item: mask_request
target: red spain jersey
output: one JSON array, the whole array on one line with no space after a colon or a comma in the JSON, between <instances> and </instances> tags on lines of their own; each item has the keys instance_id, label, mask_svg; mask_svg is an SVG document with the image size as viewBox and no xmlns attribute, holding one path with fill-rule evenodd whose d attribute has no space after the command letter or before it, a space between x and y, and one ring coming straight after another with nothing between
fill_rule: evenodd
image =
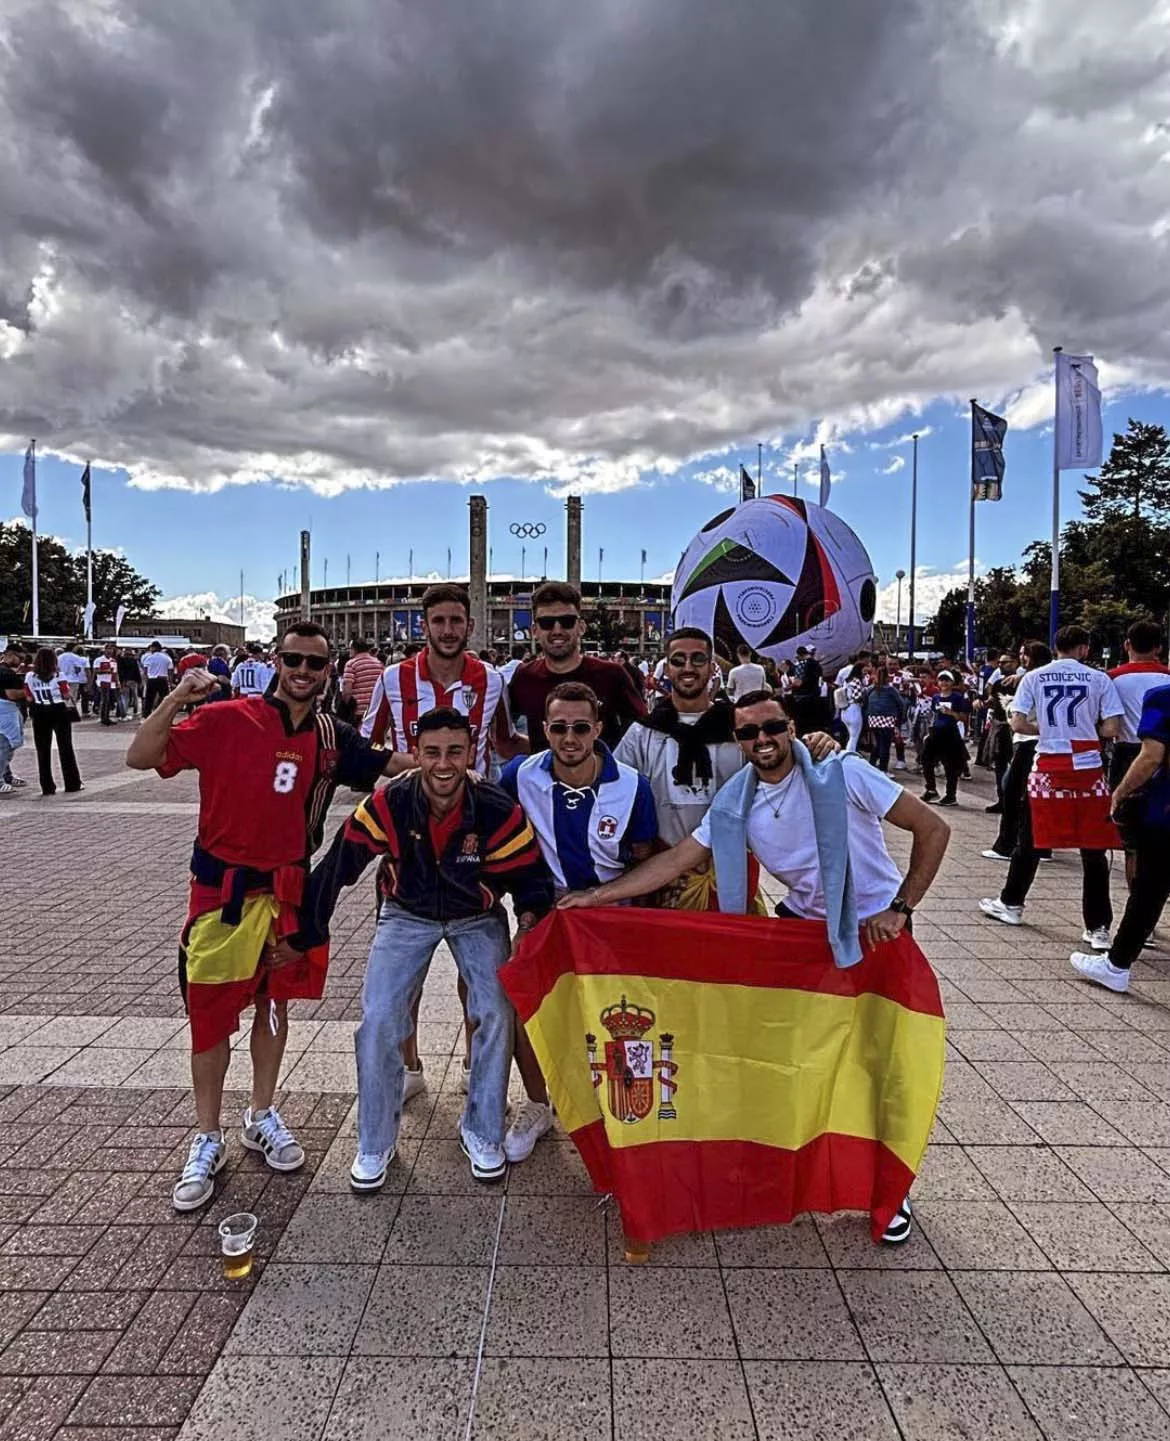
<instances>
[{"instance_id":1,"label":"red spain jersey","mask_svg":"<svg viewBox=\"0 0 1170 1441\"><path fill-rule=\"evenodd\" d=\"M415 743L419 716L439 706L451 706L469 718L474 743L476 768L486 774L489 766L488 754L491 729L505 689L503 677L469 652L464 652L462 674L452 686L445 688L431 676L427 649L414 656L386 668L375 688L361 727L361 735L388 749L409 751Z\"/></svg>"},{"instance_id":2,"label":"red spain jersey","mask_svg":"<svg viewBox=\"0 0 1170 1441\"><path fill-rule=\"evenodd\" d=\"M318 734L312 713L294 732L284 706L261 695L203 706L170 730L165 761L157 773L167 778L189 768L200 772L199 846L224 863L264 871L301 862L307 853L307 815L318 764Z\"/></svg>"}]
</instances>

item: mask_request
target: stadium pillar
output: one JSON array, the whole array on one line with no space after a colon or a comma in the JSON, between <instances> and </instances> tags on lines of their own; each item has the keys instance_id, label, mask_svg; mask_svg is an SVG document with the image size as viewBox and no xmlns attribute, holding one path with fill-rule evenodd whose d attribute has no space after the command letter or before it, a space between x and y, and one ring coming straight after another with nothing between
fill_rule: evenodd
<instances>
[{"instance_id":1,"label":"stadium pillar","mask_svg":"<svg viewBox=\"0 0 1170 1441\"><path fill-rule=\"evenodd\" d=\"M311 539L309 531L303 530L300 534L300 563L301 619L306 621L310 619L311 603L310 595L311 577L310 571L311 557Z\"/></svg>"},{"instance_id":2,"label":"stadium pillar","mask_svg":"<svg viewBox=\"0 0 1170 1441\"><path fill-rule=\"evenodd\" d=\"M579 588L581 583L582 503L580 496L570 496L566 501L566 579L568 583Z\"/></svg>"},{"instance_id":3,"label":"stadium pillar","mask_svg":"<svg viewBox=\"0 0 1170 1441\"><path fill-rule=\"evenodd\" d=\"M472 496L469 501L469 590L471 606L471 617L474 622L474 648L478 649L489 645L487 602L487 518L488 504L485 496Z\"/></svg>"}]
</instances>

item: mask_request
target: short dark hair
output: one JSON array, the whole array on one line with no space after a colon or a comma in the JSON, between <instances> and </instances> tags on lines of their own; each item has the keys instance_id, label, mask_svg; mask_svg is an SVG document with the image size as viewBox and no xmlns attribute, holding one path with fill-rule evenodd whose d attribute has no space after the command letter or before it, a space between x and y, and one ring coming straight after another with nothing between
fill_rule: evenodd
<instances>
[{"instance_id":1,"label":"short dark hair","mask_svg":"<svg viewBox=\"0 0 1170 1441\"><path fill-rule=\"evenodd\" d=\"M712 637L699 627L689 626L684 626L673 631L666 637L665 646L667 653L677 643L684 640L700 641L705 644L710 655L714 655L714 647Z\"/></svg>"},{"instance_id":2,"label":"short dark hair","mask_svg":"<svg viewBox=\"0 0 1170 1441\"><path fill-rule=\"evenodd\" d=\"M416 740L426 733L443 729L461 730L471 738L471 726L468 717L453 707L441 705L426 712L418 720L415 731Z\"/></svg>"},{"instance_id":3,"label":"short dark hair","mask_svg":"<svg viewBox=\"0 0 1170 1441\"><path fill-rule=\"evenodd\" d=\"M792 714L784 697L769 690L762 689L749 692L735 700L734 705L735 712L763 703L772 702L778 705L788 719L793 719Z\"/></svg>"},{"instance_id":4,"label":"short dark hair","mask_svg":"<svg viewBox=\"0 0 1170 1441\"><path fill-rule=\"evenodd\" d=\"M1156 653L1162 649L1163 636L1161 627L1157 623L1146 620L1138 620L1129 627L1126 638L1134 651L1144 654Z\"/></svg>"},{"instance_id":5,"label":"short dark hair","mask_svg":"<svg viewBox=\"0 0 1170 1441\"><path fill-rule=\"evenodd\" d=\"M600 711L600 703L598 697L591 687L581 682L564 682L555 686L548 694L545 704L545 717L549 714L552 704L557 701L583 703L590 706L594 719L598 718Z\"/></svg>"},{"instance_id":6,"label":"short dark hair","mask_svg":"<svg viewBox=\"0 0 1170 1441\"><path fill-rule=\"evenodd\" d=\"M751 646L746 643L742 642L736 646L736 655L739 657L746 657L750 659L753 653Z\"/></svg>"},{"instance_id":7,"label":"short dark hair","mask_svg":"<svg viewBox=\"0 0 1170 1441\"><path fill-rule=\"evenodd\" d=\"M566 582L556 581L545 581L533 591L531 599L532 610L551 605L559 604L571 606L580 612L582 603L581 593L578 588Z\"/></svg>"},{"instance_id":8,"label":"short dark hair","mask_svg":"<svg viewBox=\"0 0 1170 1441\"><path fill-rule=\"evenodd\" d=\"M433 609L442 604L457 604L462 606L466 615L470 618L470 597L468 591L463 587L453 583L444 582L427 587L422 596L420 604L424 617Z\"/></svg>"},{"instance_id":9,"label":"short dark hair","mask_svg":"<svg viewBox=\"0 0 1170 1441\"><path fill-rule=\"evenodd\" d=\"M373 642L361 636L355 636L350 641L350 648L360 653L368 652L373 649Z\"/></svg>"},{"instance_id":10,"label":"short dark hair","mask_svg":"<svg viewBox=\"0 0 1170 1441\"><path fill-rule=\"evenodd\" d=\"M289 636L298 636L304 638L320 638L326 641L327 650L331 650L329 636L325 629L314 621L300 620L290 624L280 636L277 645L278 650L282 648Z\"/></svg>"},{"instance_id":11,"label":"short dark hair","mask_svg":"<svg viewBox=\"0 0 1170 1441\"><path fill-rule=\"evenodd\" d=\"M1055 648L1058 653L1067 652L1091 643L1091 637L1089 631L1083 626L1076 624L1070 624L1060 628L1055 635Z\"/></svg>"}]
</instances>

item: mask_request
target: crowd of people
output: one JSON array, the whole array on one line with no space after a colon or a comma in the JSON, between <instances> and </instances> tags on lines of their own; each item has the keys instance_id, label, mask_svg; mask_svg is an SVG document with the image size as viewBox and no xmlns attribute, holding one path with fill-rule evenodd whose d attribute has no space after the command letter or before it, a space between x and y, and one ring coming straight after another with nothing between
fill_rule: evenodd
<instances>
[{"instance_id":1,"label":"crowd of people","mask_svg":"<svg viewBox=\"0 0 1170 1441\"><path fill-rule=\"evenodd\" d=\"M416 1039L420 997L433 953L444 940L454 955L465 1016L460 1142L476 1179L491 1182L527 1158L554 1120L545 1079L496 974L514 945L502 901L511 897L518 938L553 908L633 902L661 908L766 914L761 868L786 888L777 915L840 921L841 852L847 853L860 935L872 947L908 927L944 856L951 832L932 805L953 806L973 763L994 772L998 833L983 855L1009 865L1002 894L979 903L989 918L1019 926L1040 862L1056 848L1081 851L1085 947L1070 962L1082 977L1121 992L1170 892L1170 681L1157 628L1138 622L1129 632L1126 663L1110 672L1088 663L1090 636L1074 625L1058 633L1055 655L1035 640L977 668L946 658L909 662L884 651L863 651L827 675L812 646L778 668L745 646L729 657L699 628L669 634L659 663L585 653L581 595L574 586L550 580L533 592L535 654L476 649L468 593L455 583L432 585L423 597L423 642L385 651L358 639L338 663L323 629L309 621L291 625L272 646L170 657L156 643L129 669L112 643L95 659L73 649L0 657L0 706L31 711L46 790L49 742L56 736L67 790L81 786L61 711L81 710L84 692L101 722L142 711L126 763L166 775L200 773L200 812L180 958L199 1128L172 1197L179 1211L206 1205L227 1150L220 1111L232 1035L251 1006L252 1093L240 1137L279 1170L297 1170L305 1154L273 1104L292 1000L322 996L333 914L343 891L376 861L379 904L355 1038L359 1099L353 1190L378 1190L395 1155L403 1107L428 1086ZM1124 849L1130 892L1123 922L1112 935L1108 853ZM351 786L362 798L314 865L336 787ZM885 846L883 820L911 834L910 860L903 875ZM514 1058L525 1096L508 1120L505 1095ZM884 1239L903 1241L912 1227L908 1198ZM889 772L921 772L922 795L911 795Z\"/></svg>"}]
</instances>

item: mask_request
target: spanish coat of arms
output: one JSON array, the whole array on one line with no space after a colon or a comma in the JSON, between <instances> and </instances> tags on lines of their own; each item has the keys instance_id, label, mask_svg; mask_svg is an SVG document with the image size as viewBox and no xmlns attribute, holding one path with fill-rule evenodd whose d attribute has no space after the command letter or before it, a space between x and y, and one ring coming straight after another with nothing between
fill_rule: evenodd
<instances>
[{"instance_id":1,"label":"spanish coat of arms","mask_svg":"<svg viewBox=\"0 0 1170 1441\"><path fill-rule=\"evenodd\" d=\"M610 1112L622 1124L635 1124L647 1118L654 1109L655 1082L659 1089L658 1120L673 1120L678 1116L672 1100L677 1089L677 1065L673 1059L674 1035L660 1032L657 1060L653 1041L645 1036L654 1027L656 1017L653 1011L629 1004L624 994L619 1003L608 1007L600 1013L601 1024L612 1038L604 1043L604 1061L598 1061L598 1038L590 1032L585 1039L594 1088L599 1089L604 1079L607 1083L607 1099Z\"/></svg>"}]
</instances>

